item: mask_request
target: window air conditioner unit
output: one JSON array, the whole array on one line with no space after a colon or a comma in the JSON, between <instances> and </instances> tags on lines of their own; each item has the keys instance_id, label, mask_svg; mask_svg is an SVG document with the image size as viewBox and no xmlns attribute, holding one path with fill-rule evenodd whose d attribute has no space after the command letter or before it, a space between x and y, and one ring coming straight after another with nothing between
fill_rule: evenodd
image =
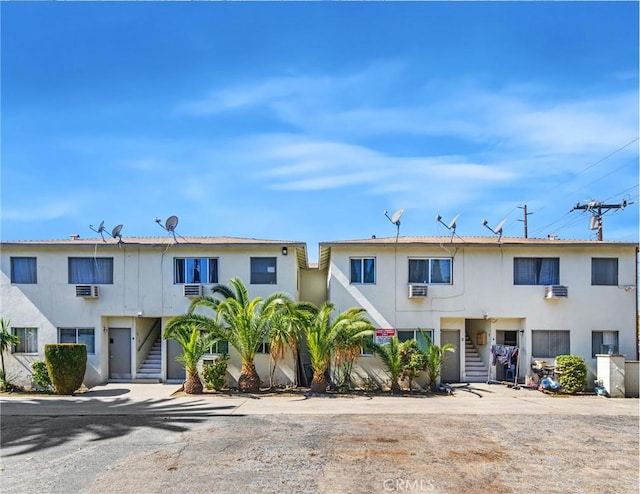
<instances>
[{"instance_id":1,"label":"window air conditioner unit","mask_svg":"<svg viewBox=\"0 0 640 494\"><path fill-rule=\"evenodd\" d=\"M568 287L563 285L555 285L551 286L545 286L545 299L566 298L568 295Z\"/></svg>"},{"instance_id":2,"label":"window air conditioner unit","mask_svg":"<svg viewBox=\"0 0 640 494\"><path fill-rule=\"evenodd\" d=\"M409 284L408 289L408 298L422 298L427 296L428 285L418 284Z\"/></svg>"},{"instance_id":3,"label":"window air conditioner unit","mask_svg":"<svg viewBox=\"0 0 640 494\"><path fill-rule=\"evenodd\" d=\"M95 285L76 285L76 297L91 298L99 298L99 287Z\"/></svg>"},{"instance_id":4,"label":"window air conditioner unit","mask_svg":"<svg viewBox=\"0 0 640 494\"><path fill-rule=\"evenodd\" d=\"M183 289L184 293L184 296L190 298L194 298L199 297L203 295L203 286L199 284L185 284Z\"/></svg>"}]
</instances>

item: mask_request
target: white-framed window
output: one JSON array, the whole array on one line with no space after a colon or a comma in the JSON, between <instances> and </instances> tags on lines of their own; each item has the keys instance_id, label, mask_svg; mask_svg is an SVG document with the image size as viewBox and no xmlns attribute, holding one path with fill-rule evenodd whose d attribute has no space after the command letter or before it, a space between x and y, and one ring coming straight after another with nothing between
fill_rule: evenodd
<instances>
[{"instance_id":1,"label":"white-framed window","mask_svg":"<svg viewBox=\"0 0 640 494\"><path fill-rule=\"evenodd\" d=\"M570 354L570 330L532 330L532 356L542 358L554 358L560 355L566 355Z\"/></svg>"},{"instance_id":2,"label":"white-framed window","mask_svg":"<svg viewBox=\"0 0 640 494\"><path fill-rule=\"evenodd\" d=\"M259 344L257 348L256 353L263 354L269 354L270 350L270 345L268 341L264 341Z\"/></svg>"},{"instance_id":3,"label":"white-framed window","mask_svg":"<svg viewBox=\"0 0 640 494\"><path fill-rule=\"evenodd\" d=\"M218 283L218 258L174 258L174 284L214 284Z\"/></svg>"},{"instance_id":4,"label":"white-framed window","mask_svg":"<svg viewBox=\"0 0 640 494\"><path fill-rule=\"evenodd\" d=\"M592 358L595 358L597 354L619 354L619 331L605 330L603 331L592 331Z\"/></svg>"},{"instance_id":5,"label":"white-framed window","mask_svg":"<svg viewBox=\"0 0 640 494\"><path fill-rule=\"evenodd\" d=\"M559 285L559 276L560 258L514 258L514 285Z\"/></svg>"},{"instance_id":6,"label":"white-framed window","mask_svg":"<svg viewBox=\"0 0 640 494\"><path fill-rule=\"evenodd\" d=\"M399 341L402 342L407 341L413 339L417 342L418 346L421 350L427 350L429 342L433 342L433 329L398 329L396 332Z\"/></svg>"},{"instance_id":7,"label":"white-framed window","mask_svg":"<svg viewBox=\"0 0 640 494\"><path fill-rule=\"evenodd\" d=\"M250 284L277 284L277 257L250 257Z\"/></svg>"},{"instance_id":8,"label":"white-framed window","mask_svg":"<svg viewBox=\"0 0 640 494\"><path fill-rule=\"evenodd\" d=\"M375 274L375 269L376 259L373 257L361 257L356 258L350 258L350 282L353 284L375 284L376 277Z\"/></svg>"},{"instance_id":9,"label":"white-framed window","mask_svg":"<svg viewBox=\"0 0 640 494\"><path fill-rule=\"evenodd\" d=\"M58 343L66 343L85 344L87 347L87 354L95 354L95 328L58 328Z\"/></svg>"},{"instance_id":10,"label":"white-framed window","mask_svg":"<svg viewBox=\"0 0 640 494\"><path fill-rule=\"evenodd\" d=\"M452 258L412 258L408 260L408 284L452 284Z\"/></svg>"},{"instance_id":11,"label":"white-framed window","mask_svg":"<svg viewBox=\"0 0 640 494\"><path fill-rule=\"evenodd\" d=\"M11 283L16 284L37 284L37 257L10 257L10 267Z\"/></svg>"},{"instance_id":12,"label":"white-framed window","mask_svg":"<svg viewBox=\"0 0 640 494\"><path fill-rule=\"evenodd\" d=\"M207 354L228 354L229 352L229 345L227 340L219 340L211 346L208 350Z\"/></svg>"},{"instance_id":13,"label":"white-framed window","mask_svg":"<svg viewBox=\"0 0 640 494\"><path fill-rule=\"evenodd\" d=\"M68 272L69 284L113 284L113 258L81 257L68 257Z\"/></svg>"},{"instance_id":14,"label":"white-framed window","mask_svg":"<svg viewBox=\"0 0 640 494\"><path fill-rule=\"evenodd\" d=\"M11 333L19 338L20 342L12 347L12 353L17 353L38 354L37 335L37 328L13 327Z\"/></svg>"},{"instance_id":15,"label":"white-framed window","mask_svg":"<svg viewBox=\"0 0 640 494\"><path fill-rule=\"evenodd\" d=\"M618 258L592 258L592 278L591 285L618 286Z\"/></svg>"}]
</instances>

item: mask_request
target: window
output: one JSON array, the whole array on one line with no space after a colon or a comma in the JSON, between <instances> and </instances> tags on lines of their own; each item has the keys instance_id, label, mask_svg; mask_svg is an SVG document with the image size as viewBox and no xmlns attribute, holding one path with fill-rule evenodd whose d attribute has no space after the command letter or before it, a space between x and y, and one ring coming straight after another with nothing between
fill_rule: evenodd
<instances>
[{"instance_id":1,"label":"window","mask_svg":"<svg viewBox=\"0 0 640 494\"><path fill-rule=\"evenodd\" d=\"M514 258L514 285L559 285L559 258Z\"/></svg>"},{"instance_id":2,"label":"window","mask_svg":"<svg viewBox=\"0 0 640 494\"><path fill-rule=\"evenodd\" d=\"M263 342L259 344L257 348L256 353L263 354L269 354L270 350L270 346L268 341L263 341Z\"/></svg>"},{"instance_id":3,"label":"window","mask_svg":"<svg viewBox=\"0 0 640 494\"><path fill-rule=\"evenodd\" d=\"M592 358L595 358L597 354L618 354L619 350L618 343L619 339L619 335L618 331L592 331Z\"/></svg>"},{"instance_id":4,"label":"window","mask_svg":"<svg viewBox=\"0 0 640 494\"><path fill-rule=\"evenodd\" d=\"M176 258L174 261L174 284L211 284L218 283L218 259L214 258Z\"/></svg>"},{"instance_id":5,"label":"window","mask_svg":"<svg viewBox=\"0 0 640 494\"><path fill-rule=\"evenodd\" d=\"M397 333L398 340L401 342L407 341L413 339L417 341L418 347L422 350L426 350L430 341L433 341L433 330L419 330L397 330L396 335Z\"/></svg>"},{"instance_id":6,"label":"window","mask_svg":"<svg viewBox=\"0 0 640 494\"><path fill-rule=\"evenodd\" d=\"M58 339L59 343L68 343L85 344L87 347L87 354L95 354L95 332L93 328L59 328L58 333Z\"/></svg>"},{"instance_id":7,"label":"window","mask_svg":"<svg viewBox=\"0 0 640 494\"><path fill-rule=\"evenodd\" d=\"M229 349L228 346L228 341L224 340L218 340L215 344L210 347L208 353L213 354L228 354Z\"/></svg>"},{"instance_id":8,"label":"window","mask_svg":"<svg viewBox=\"0 0 640 494\"><path fill-rule=\"evenodd\" d=\"M570 331L566 330L532 330L532 356L542 358L554 358L560 355L566 355L570 354Z\"/></svg>"},{"instance_id":9,"label":"window","mask_svg":"<svg viewBox=\"0 0 640 494\"><path fill-rule=\"evenodd\" d=\"M375 284L375 258L350 258L350 281L354 284Z\"/></svg>"},{"instance_id":10,"label":"window","mask_svg":"<svg viewBox=\"0 0 640 494\"><path fill-rule=\"evenodd\" d=\"M599 285L618 286L618 258L592 258L592 285Z\"/></svg>"},{"instance_id":11,"label":"window","mask_svg":"<svg viewBox=\"0 0 640 494\"><path fill-rule=\"evenodd\" d=\"M69 284L113 284L113 258L95 258L89 257L85 258L73 257L69 257L68 262Z\"/></svg>"},{"instance_id":12,"label":"window","mask_svg":"<svg viewBox=\"0 0 640 494\"><path fill-rule=\"evenodd\" d=\"M12 349L13 353L38 353L37 342L37 328L12 328L12 334L18 337L20 340L19 344L13 345Z\"/></svg>"},{"instance_id":13,"label":"window","mask_svg":"<svg viewBox=\"0 0 640 494\"><path fill-rule=\"evenodd\" d=\"M11 265L10 267L11 273L11 283L18 284L37 284L37 261L35 257L11 257L10 261Z\"/></svg>"},{"instance_id":14,"label":"window","mask_svg":"<svg viewBox=\"0 0 640 494\"><path fill-rule=\"evenodd\" d=\"M451 284L452 280L451 273L452 259L448 258L426 258L422 259L409 259L409 271L408 282L418 284Z\"/></svg>"},{"instance_id":15,"label":"window","mask_svg":"<svg viewBox=\"0 0 640 494\"><path fill-rule=\"evenodd\" d=\"M276 268L277 264L277 259L274 257L252 257L250 260L251 267L250 278L250 284L277 284L277 272Z\"/></svg>"}]
</instances>

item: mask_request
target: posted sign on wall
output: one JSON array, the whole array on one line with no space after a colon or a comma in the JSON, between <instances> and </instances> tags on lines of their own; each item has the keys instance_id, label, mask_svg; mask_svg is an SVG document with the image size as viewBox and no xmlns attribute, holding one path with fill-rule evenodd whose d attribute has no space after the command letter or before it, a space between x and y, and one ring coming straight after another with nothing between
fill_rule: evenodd
<instances>
[{"instance_id":1,"label":"posted sign on wall","mask_svg":"<svg viewBox=\"0 0 640 494\"><path fill-rule=\"evenodd\" d=\"M375 343L380 344L388 343L393 336L395 336L395 329L376 329L375 338Z\"/></svg>"}]
</instances>

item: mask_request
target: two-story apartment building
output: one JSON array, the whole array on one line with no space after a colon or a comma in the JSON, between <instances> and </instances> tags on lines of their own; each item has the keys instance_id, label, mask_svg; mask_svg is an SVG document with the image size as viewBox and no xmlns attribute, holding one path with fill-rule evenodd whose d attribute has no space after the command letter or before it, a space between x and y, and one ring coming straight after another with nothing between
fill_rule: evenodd
<instances>
[{"instance_id":1,"label":"two-story apartment building","mask_svg":"<svg viewBox=\"0 0 640 494\"><path fill-rule=\"evenodd\" d=\"M403 340L415 337L424 346L428 335L437 344L452 343L457 351L447 354L442 379L451 382L512 378L510 371L524 378L531 376L531 361L544 360L552 364L555 356L569 353L584 356L594 379L597 353L613 352L637 359L637 243L482 237L400 237L324 242L320 244L318 265L308 263L306 245L302 242L212 237L168 238L128 238L125 242L72 238L67 240L3 242L1 255L0 314L22 340L5 358L8 376L13 383L30 384L30 362L44 359L44 344L58 342L86 343L89 355L85 382L89 386L111 380L149 379L182 382L185 370L174 359L181 351L177 344L160 336L169 319L186 311L193 297L210 293L211 286L238 277L244 281L252 297L267 296L277 290L289 293L293 298L319 304L328 299L336 305L336 313L354 306L364 307L376 328L379 342L393 333ZM305 359L298 363L289 356L279 364L274 377L277 383L304 383ZM356 377L384 376L379 359L364 352L353 372ZM517 368L501 365L491 352L500 344L518 348ZM240 374L240 361L233 349L221 342L205 359L225 350L231 355L229 371L232 386ZM270 366L266 344L257 355L256 366L264 383L269 381Z\"/></svg>"},{"instance_id":2,"label":"two-story apartment building","mask_svg":"<svg viewBox=\"0 0 640 494\"><path fill-rule=\"evenodd\" d=\"M88 365L85 382L89 386L111 380L149 379L182 382L185 376L184 369L174 358L180 354L180 346L161 337L165 325L172 317L186 312L193 298L210 292L212 285L238 277L246 284L252 297L265 297L276 291L283 291L298 299L300 292L300 269L307 266L306 245L300 242L230 238L135 238L127 238L126 242L80 239L75 236L68 240L46 241L6 242L2 243L0 294L1 314L21 340L6 359L7 373L12 382L26 384L30 382L30 362L44 359L45 343L68 342L86 343L88 351ZM295 382L296 365L289 359L281 363L275 376L276 382ZM228 351L231 357L229 373L236 380L240 372L240 362L232 349L223 343L211 353ZM266 345L256 359L257 370L267 383L269 374L269 362Z\"/></svg>"},{"instance_id":3,"label":"two-story apartment building","mask_svg":"<svg viewBox=\"0 0 640 494\"><path fill-rule=\"evenodd\" d=\"M595 376L596 354L612 352L626 355L628 359L637 359L637 259L635 243L509 238L396 237L321 243L319 270L326 270L329 299L335 302L339 311L355 305L365 308L383 338L395 333L401 340L416 338L419 344L425 344L425 334L438 344L452 343L457 351L447 355L441 378L448 382L502 380L516 373L521 377L531 376L531 362L537 359L553 364L555 356L569 353L583 356L589 365L591 381ZM372 356L364 354L354 372L362 377L381 372L379 362ZM519 348L516 357L505 366L497 358L500 349L496 344Z\"/></svg>"}]
</instances>

